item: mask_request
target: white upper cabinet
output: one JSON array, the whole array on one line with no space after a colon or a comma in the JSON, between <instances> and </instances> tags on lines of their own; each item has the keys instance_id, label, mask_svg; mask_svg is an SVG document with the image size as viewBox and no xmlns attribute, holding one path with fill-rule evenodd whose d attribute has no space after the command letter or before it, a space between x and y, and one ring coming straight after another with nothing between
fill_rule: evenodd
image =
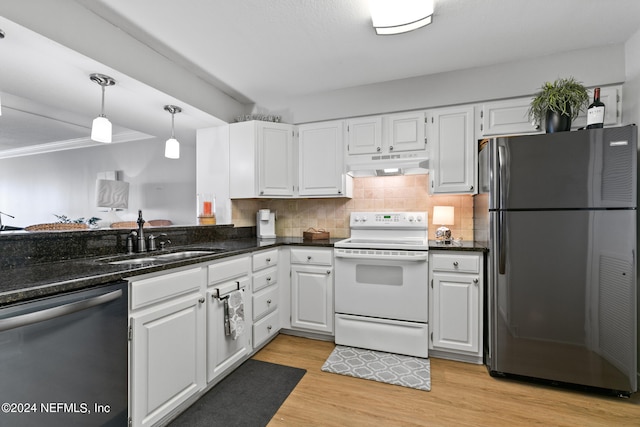
<instances>
[{"instance_id":1,"label":"white upper cabinet","mask_svg":"<svg viewBox=\"0 0 640 427\"><path fill-rule=\"evenodd\" d=\"M382 116L367 117L350 119L346 120L347 128L347 152L349 155L364 154L373 154L382 152Z\"/></svg>"},{"instance_id":2,"label":"white upper cabinet","mask_svg":"<svg viewBox=\"0 0 640 427\"><path fill-rule=\"evenodd\" d=\"M473 106L462 106L431 110L427 113L429 117L428 123L431 142L430 171L430 192L434 194L473 194L477 192L477 157L473 123L474 111Z\"/></svg>"},{"instance_id":3,"label":"white upper cabinet","mask_svg":"<svg viewBox=\"0 0 640 427\"><path fill-rule=\"evenodd\" d=\"M487 102L477 106L477 138L480 139L486 137L501 135L510 135L540 133L544 131L539 124L531 122L528 117L528 111L532 97L519 98L500 101Z\"/></svg>"},{"instance_id":4,"label":"white upper cabinet","mask_svg":"<svg viewBox=\"0 0 640 427\"><path fill-rule=\"evenodd\" d=\"M298 130L299 139L298 144L299 153L298 158L298 195L306 197L312 196L319 197L351 197L352 178L346 175L344 159L344 138L345 128L343 120L299 125Z\"/></svg>"},{"instance_id":5,"label":"white upper cabinet","mask_svg":"<svg viewBox=\"0 0 640 427\"><path fill-rule=\"evenodd\" d=\"M386 145L389 152L424 150L426 146L425 129L425 111L414 112L393 114L383 116L383 123L384 141L383 146Z\"/></svg>"},{"instance_id":6,"label":"white upper cabinet","mask_svg":"<svg viewBox=\"0 0 640 427\"><path fill-rule=\"evenodd\" d=\"M294 193L294 146L293 139L295 126L294 125L257 121L230 124L230 198L279 197L291 197Z\"/></svg>"}]
</instances>

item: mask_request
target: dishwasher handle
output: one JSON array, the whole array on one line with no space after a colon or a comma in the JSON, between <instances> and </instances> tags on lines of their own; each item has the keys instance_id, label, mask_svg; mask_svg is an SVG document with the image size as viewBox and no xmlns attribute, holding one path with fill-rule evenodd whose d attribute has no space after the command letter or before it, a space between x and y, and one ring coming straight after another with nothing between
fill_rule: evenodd
<instances>
[{"instance_id":1,"label":"dishwasher handle","mask_svg":"<svg viewBox=\"0 0 640 427\"><path fill-rule=\"evenodd\" d=\"M110 302L123 296L123 290L117 290L88 299L50 308L43 310L16 316L5 319L0 319L0 332L49 320L59 317L67 315Z\"/></svg>"}]
</instances>

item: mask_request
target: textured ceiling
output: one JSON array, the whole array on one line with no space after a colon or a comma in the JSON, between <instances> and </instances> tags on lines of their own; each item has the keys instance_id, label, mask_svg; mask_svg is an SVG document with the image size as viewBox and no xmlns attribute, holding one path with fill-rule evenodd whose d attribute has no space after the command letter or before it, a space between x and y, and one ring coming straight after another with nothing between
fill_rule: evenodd
<instances>
[{"instance_id":1,"label":"textured ceiling","mask_svg":"<svg viewBox=\"0 0 640 427\"><path fill-rule=\"evenodd\" d=\"M295 0L191 1L186 3L166 0L83 0L83 4L118 27L188 68L240 100L270 107L286 106L288 99L318 92L505 62L571 50L624 42L640 28L640 0L537 0L435 0L435 16L431 25L406 34L390 36L377 36L372 28L366 0L335 0L307 1Z\"/></svg>"},{"instance_id":2,"label":"textured ceiling","mask_svg":"<svg viewBox=\"0 0 640 427\"><path fill-rule=\"evenodd\" d=\"M357 86L513 61L579 49L623 43L640 28L640 0L435 0L435 15L431 25L406 34L378 37L371 26L366 0L191 0L187 2L168 0L58 0L57 9L45 0L6 0L0 7L0 29L4 24L10 30L0 44L0 94L58 102L56 120L61 121L61 128L54 129L42 123L43 117L51 117L52 113L30 111L18 120L35 120L12 128L6 123L22 108L6 109L0 134L0 146L33 144L48 139L75 138L88 128L99 107L99 88L87 79L90 72L113 72L118 82L118 90L107 90L107 116L114 118L114 127L162 137L168 133L169 115L161 109L163 104L181 102L147 85L150 80L161 78L150 68L143 77L131 78L53 42L13 27L3 16L17 16L28 29L30 23L56 25L47 35L58 42L86 39L97 54L109 47L118 49L118 45L94 32L87 16L161 55L200 81L220 89L243 104L255 104L268 110L286 108L292 100L314 94ZM176 134L195 141L195 129L219 124L216 118L196 108L187 108L176 119ZM74 7L84 13L85 21L66 12ZM71 113L60 114L68 105ZM26 129L21 142L20 128Z\"/></svg>"}]
</instances>

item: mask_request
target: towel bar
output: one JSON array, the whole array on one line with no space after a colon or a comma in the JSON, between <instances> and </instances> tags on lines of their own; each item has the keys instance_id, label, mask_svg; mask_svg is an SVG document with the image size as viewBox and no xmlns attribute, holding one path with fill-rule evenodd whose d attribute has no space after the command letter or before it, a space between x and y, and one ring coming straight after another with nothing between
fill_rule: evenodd
<instances>
[{"instance_id":1,"label":"towel bar","mask_svg":"<svg viewBox=\"0 0 640 427\"><path fill-rule=\"evenodd\" d=\"M216 292L212 297L217 299L220 300L228 299L230 294L230 292L226 294L227 295L221 297L220 294L220 289L218 288L216 288ZM240 282L238 281L236 281L236 289L234 290L240 290Z\"/></svg>"}]
</instances>

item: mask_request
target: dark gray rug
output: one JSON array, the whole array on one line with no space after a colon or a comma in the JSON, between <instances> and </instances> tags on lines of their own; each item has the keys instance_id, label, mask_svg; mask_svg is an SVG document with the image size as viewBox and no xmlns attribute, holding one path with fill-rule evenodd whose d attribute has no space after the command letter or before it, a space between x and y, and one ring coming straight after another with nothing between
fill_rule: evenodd
<instances>
[{"instance_id":1,"label":"dark gray rug","mask_svg":"<svg viewBox=\"0 0 640 427\"><path fill-rule=\"evenodd\" d=\"M322 371L382 382L427 391L431 390L430 363L429 358L421 358L378 351L337 345L322 367Z\"/></svg>"},{"instance_id":2,"label":"dark gray rug","mask_svg":"<svg viewBox=\"0 0 640 427\"><path fill-rule=\"evenodd\" d=\"M177 418L169 424L170 427L239 426L266 426L282 404L304 375L306 370L249 359L233 372L214 387Z\"/></svg>"}]
</instances>

